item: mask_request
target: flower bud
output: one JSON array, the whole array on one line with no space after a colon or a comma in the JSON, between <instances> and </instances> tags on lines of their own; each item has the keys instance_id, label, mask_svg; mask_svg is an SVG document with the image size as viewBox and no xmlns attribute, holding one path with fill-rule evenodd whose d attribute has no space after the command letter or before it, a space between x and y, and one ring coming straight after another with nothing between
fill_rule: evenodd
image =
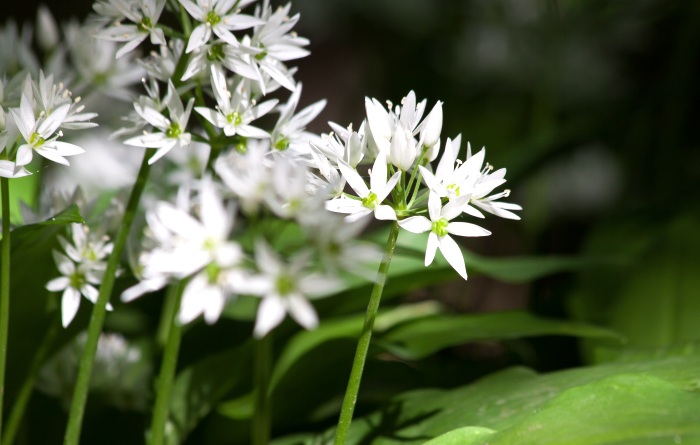
<instances>
[{"instance_id":1,"label":"flower bud","mask_svg":"<svg viewBox=\"0 0 700 445\"><path fill-rule=\"evenodd\" d=\"M43 5L41 5L38 10L37 17L37 42L40 48L45 51L50 51L58 44L59 38L58 27L51 13L47 7Z\"/></svg>"},{"instance_id":2,"label":"flower bud","mask_svg":"<svg viewBox=\"0 0 700 445\"><path fill-rule=\"evenodd\" d=\"M425 120L425 123L421 132L421 139L423 145L430 148L437 144L439 140L443 121L442 102L438 101Z\"/></svg>"},{"instance_id":3,"label":"flower bud","mask_svg":"<svg viewBox=\"0 0 700 445\"><path fill-rule=\"evenodd\" d=\"M389 159L392 164L403 171L409 171L413 164L417 155L417 149L411 131L409 130L403 125L400 122L395 131L390 145L389 154Z\"/></svg>"}]
</instances>

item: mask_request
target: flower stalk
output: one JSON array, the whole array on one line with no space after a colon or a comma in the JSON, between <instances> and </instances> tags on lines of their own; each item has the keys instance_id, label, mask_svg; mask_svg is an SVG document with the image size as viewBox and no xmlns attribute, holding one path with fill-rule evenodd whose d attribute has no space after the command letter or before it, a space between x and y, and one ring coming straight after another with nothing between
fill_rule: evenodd
<instances>
[{"instance_id":1,"label":"flower stalk","mask_svg":"<svg viewBox=\"0 0 700 445\"><path fill-rule=\"evenodd\" d=\"M109 259L96 303L94 307L89 325L87 338L84 351L79 364L79 369L70 409L67 428L64 438L64 445L78 445L80 438L81 429L93 366L99 337L102 330L106 313L106 307L114 285L116 274L131 226L138 207L139 201L146 184L150 169L148 162L156 150L148 148L145 152L137 178L129 198L119 230L114 243L114 247Z\"/></svg>"},{"instance_id":2,"label":"flower stalk","mask_svg":"<svg viewBox=\"0 0 700 445\"><path fill-rule=\"evenodd\" d=\"M366 360L374 324L387 277L388 271L393 255L399 231L399 224L395 220L391 226L383 258L379 266L377 277L368 305L364 322L352 366L348 384L345 394L335 436L335 445L345 445L358 395L362 376Z\"/></svg>"},{"instance_id":3,"label":"flower stalk","mask_svg":"<svg viewBox=\"0 0 700 445\"><path fill-rule=\"evenodd\" d=\"M151 426L151 435L148 445L163 445L169 413L170 398L178 359L182 333L182 328L177 321L177 313L185 283L180 282L168 288L163 316L168 318L169 328L159 376L157 381L156 398Z\"/></svg>"},{"instance_id":4,"label":"flower stalk","mask_svg":"<svg viewBox=\"0 0 700 445\"><path fill-rule=\"evenodd\" d=\"M0 437L2 433L3 403L5 391L5 373L8 337L9 317L10 281L10 252L11 248L10 229L9 181L7 177L1 177L0 182L2 206L2 238L0 254Z\"/></svg>"},{"instance_id":5,"label":"flower stalk","mask_svg":"<svg viewBox=\"0 0 700 445\"><path fill-rule=\"evenodd\" d=\"M256 341L254 371L255 402L252 423L252 439L251 443L254 445L267 445L270 439L271 421L271 413L269 389L272 364L272 336L269 332L267 335Z\"/></svg>"}]
</instances>

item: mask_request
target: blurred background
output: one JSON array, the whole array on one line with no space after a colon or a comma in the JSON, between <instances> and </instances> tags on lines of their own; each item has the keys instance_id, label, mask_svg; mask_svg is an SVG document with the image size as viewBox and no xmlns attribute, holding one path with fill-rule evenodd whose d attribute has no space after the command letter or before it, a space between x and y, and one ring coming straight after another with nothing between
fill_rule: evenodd
<instances>
[{"instance_id":1,"label":"blurred background","mask_svg":"<svg viewBox=\"0 0 700 445\"><path fill-rule=\"evenodd\" d=\"M328 133L327 121L358 127L364 114L364 95L396 103L412 89L431 106L438 100L444 101L443 137L460 135L476 149L486 146L487 159L497 168L506 167L510 200L523 206L522 221L488 219L483 225L493 232L492 237L462 243L470 250L488 256L576 256L591 264L573 273L557 274L529 284L507 284L473 274L468 281L417 291L410 299L437 297L458 311L487 311L528 308L541 315L574 318L608 326L626 335L630 346L666 346L700 339L700 294L700 86L700 1L666 0L294 0L292 10L302 13L296 32L310 39L311 56L298 62L297 79L304 83L302 106L326 97L329 105L310 129ZM602 359L605 353L569 338L552 337L509 344L481 342L451 352L491 370L516 361L546 372ZM37 3L33 0L4 4L4 15L20 22L34 20ZM73 1L50 7L58 19L83 18L90 10L91 1ZM458 379L443 375L425 385L458 383Z\"/></svg>"}]
</instances>

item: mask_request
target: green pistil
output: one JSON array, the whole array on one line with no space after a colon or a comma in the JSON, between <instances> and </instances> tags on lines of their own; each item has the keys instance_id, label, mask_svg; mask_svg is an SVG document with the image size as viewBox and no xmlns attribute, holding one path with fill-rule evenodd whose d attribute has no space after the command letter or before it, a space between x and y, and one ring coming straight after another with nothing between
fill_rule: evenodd
<instances>
[{"instance_id":1,"label":"green pistil","mask_svg":"<svg viewBox=\"0 0 700 445\"><path fill-rule=\"evenodd\" d=\"M205 21L208 25L213 26L217 24L221 21L221 17L213 11L209 11L207 14L206 19Z\"/></svg>"},{"instance_id":2,"label":"green pistil","mask_svg":"<svg viewBox=\"0 0 700 445\"><path fill-rule=\"evenodd\" d=\"M69 278L71 287L78 290L82 288L82 286L86 284L86 280L83 274L79 272L74 272Z\"/></svg>"},{"instance_id":3,"label":"green pistil","mask_svg":"<svg viewBox=\"0 0 700 445\"><path fill-rule=\"evenodd\" d=\"M274 144L274 148L279 151L283 151L287 149L289 146L289 141L288 139L284 137L280 139Z\"/></svg>"},{"instance_id":4,"label":"green pistil","mask_svg":"<svg viewBox=\"0 0 700 445\"><path fill-rule=\"evenodd\" d=\"M455 196L459 197L460 195L460 187L455 184L449 184L446 188L447 190L451 190L454 192Z\"/></svg>"},{"instance_id":5,"label":"green pistil","mask_svg":"<svg viewBox=\"0 0 700 445\"><path fill-rule=\"evenodd\" d=\"M373 210L376 206L377 204L377 196L374 192L370 192L365 198L362 198L362 205L366 207Z\"/></svg>"},{"instance_id":6,"label":"green pistil","mask_svg":"<svg viewBox=\"0 0 700 445\"><path fill-rule=\"evenodd\" d=\"M166 135L170 138L178 138L181 134L182 132L178 123L176 122L172 122L168 129L167 128Z\"/></svg>"},{"instance_id":7,"label":"green pistil","mask_svg":"<svg viewBox=\"0 0 700 445\"><path fill-rule=\"evenodd\" d=\"M29 140L29 144L35 147L39 147L43 145L45 143L45 139L37 132L36 132L31 135Z\"/></svg>"},{"instance_id":8,"label":"green pistil","mask_svg":"<svg viewBox=\"0 0 700 445\"><path fill-rule=\"evenodd\" d=\"M138 30L142 32L150 32L153 27L153 25L150 19L150 18L144 16L141 21L137 26Z\"/></svg>"},{"instance_id":9,"label":"green pistil","mask_svg":"<svg viewBox=\"0 0 700 445\"><path fill-rule=\"evenodd\" d=\"M242 137L238 143L236 143L235 148L239 153L244 154L247 152L247 139Z\"/></svg>"},{"instance_id":10,"label":"green pistil","mask_svg":"<svg viewBox=\"0 0 700 445\"><path fill-rule=\"evenodd\" d=\"M220 273L221 272L221 268L214 262L212 262L205 267L205 271L207 278L208 282L211 284L216 284Z\"/></svg>"},{"instance_id":11,"label":"green pistil","mask_svg":"<svg viewBox=\"0 0 700 445\"><path fill-rule=\"evenodd\" d=\"M267 55L268 54L263 44L260 44L260 48L262 49L262 52L259 53L254 56L256 60L260 61L260 60L264 59Z\"/></svg>"},{"instance_id":12,"label":"green pistil","mask_svg":"<svg viewBox=\"0 0 700 445\"><path fill-rule=\"evenodd\" d=\"M226 118L229 123L233 123L235 125L240 125L242 122L242 118L240 114L236 111L234 111L226 116Z\"/></svg>"},{"instance_id":13,"label":"green pistil","mask_svg":"<svg viewBox=\"0 0 700 445\"><path fill-rule=\"evenodd\" d=\"M448 230L447 229L449 223L448 219L442 218L438 220L433 222L431 227L431 231L435 233L440 237L442 237L448 234Z\"/></svg>"},{"instance_id":14,"label":"green pistil","mask_svg":"<svg viewBox=\"0 0 700 445\"><path fill-rule=\"evenodd\" d=\"M278 276L276 283L276 288L279 295L283 296L287 295L291 293L295 290L295 282L292 277L285 274Z\"/></svg>"},{"instance_id":15,"label":"green pistil","mask_svg":"<svg viewBox=\"0 0 700 445\"><path fill-rule=\"evenodd\" d=\"M225 60L224 48L224 44L218 43L220 44L215 44L210 46L207 52L207 59L212 62L219 62Z\"/></svg>"}]
</instances>

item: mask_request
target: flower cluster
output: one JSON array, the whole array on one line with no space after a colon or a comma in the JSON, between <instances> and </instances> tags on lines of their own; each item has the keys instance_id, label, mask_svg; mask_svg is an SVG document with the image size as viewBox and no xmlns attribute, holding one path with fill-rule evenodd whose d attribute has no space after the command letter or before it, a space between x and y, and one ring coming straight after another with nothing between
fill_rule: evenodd
<instances>
[{"instance_id":1,"label":"flower cluster","mask_svg":"<svg viewBox=\"0 0 700 445\"><path fill-rule=\"evenodd\" d=\"M71 323L78 311L82 295L94 304L98 297L98 291L94 286L100 284L106 268L106 259L113 249L113 245L107 237L91 231L86 227L80 224L71 224L72 236L70 240L59 236L59 241L63 249L63 253L54 250L53 254L55 262L61 276L50 281L46 285L46 289L52 292L62 292L61 310L62 314L62 324L65 328ZM109 303L107 308L111 310Z\"/></svg>"}]
</instances>

